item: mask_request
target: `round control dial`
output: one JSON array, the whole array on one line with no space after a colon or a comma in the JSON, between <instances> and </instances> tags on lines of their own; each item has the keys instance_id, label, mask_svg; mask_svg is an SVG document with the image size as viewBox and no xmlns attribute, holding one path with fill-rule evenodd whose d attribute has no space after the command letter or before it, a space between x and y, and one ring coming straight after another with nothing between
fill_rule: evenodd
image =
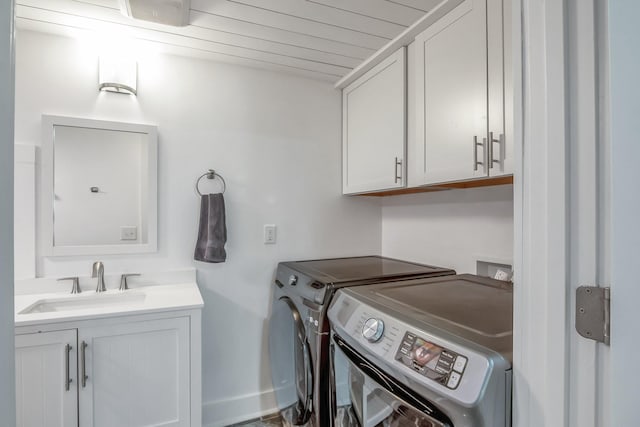
<instances>
[{"instance_id":1,"label":"round control dial","mask_svg":"<svg viewBox=\"0 0 640 427\"><path fill-rule=\"evenodd\" d=\"M374 343L378 341L382 338L384 330L384 322L380 319L373 318L369 318L365 323L363 327L362 334L367 341Z\"/></svg>"}]
</instances>

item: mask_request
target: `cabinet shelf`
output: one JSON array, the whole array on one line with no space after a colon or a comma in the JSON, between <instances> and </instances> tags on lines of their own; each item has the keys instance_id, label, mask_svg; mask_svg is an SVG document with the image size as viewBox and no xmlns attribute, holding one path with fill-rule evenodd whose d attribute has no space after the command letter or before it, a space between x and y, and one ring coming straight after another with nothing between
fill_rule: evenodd
<instances>
[{"instance_id":1,"label":"cabinet shelf","mask_svg":"<svg viewBox=\"0 0 640 427\"><path fill-rule=\"evenodd\" d=\"M404 188L372 193L359 194L359 196L376 197L382 197L430 192L443 191L455 189L473 188L480 187L504 185L513 184L513 178L512 174L507 176L503 176L464 181L439 184L410 188Z\"/></svg>"}]
</instances>

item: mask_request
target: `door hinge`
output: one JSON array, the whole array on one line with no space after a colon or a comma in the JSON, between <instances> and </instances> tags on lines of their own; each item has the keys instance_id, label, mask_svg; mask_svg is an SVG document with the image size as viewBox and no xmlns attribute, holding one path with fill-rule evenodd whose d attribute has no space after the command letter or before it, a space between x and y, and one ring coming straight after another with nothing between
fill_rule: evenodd
<instances>
[{"instance_id":1,"label":"door hinge","mask_svg":"<svg viewBox=\"0 0 640 427\"><path fill-rule=\"evenodd\" d=\"M583 337L607 344L608 345L610 341L610 287L581 286L576 289L576 315L575 326L578 333Z\"/></svg>"}]
</instances>

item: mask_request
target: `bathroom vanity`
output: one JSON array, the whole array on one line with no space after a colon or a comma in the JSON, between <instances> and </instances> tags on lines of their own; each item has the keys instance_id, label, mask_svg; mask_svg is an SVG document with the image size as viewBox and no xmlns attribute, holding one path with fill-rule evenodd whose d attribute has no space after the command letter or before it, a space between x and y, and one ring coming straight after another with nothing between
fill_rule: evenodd
<instances>
[{"instance_id":1,"label":"bathroom vanity","mask_svg":"<svg viewBox=\"0 0 640 427\"><path fill-rule=\"evenodd\" d=\"M17 426L43 425L64 427L161 425L181 427L201 425L201 312L203 302L196 283L194 270L143 276L130 280L130 289L121 291L108 284L106 292L95 293L92 279L80 279L85 282L81 293L69 294L70 283L58 283L49 279L35 279L16 284L15 302L17 417ZM108 283L118 280L115 276L106 278Z\"/></svg>"}]
</instances>

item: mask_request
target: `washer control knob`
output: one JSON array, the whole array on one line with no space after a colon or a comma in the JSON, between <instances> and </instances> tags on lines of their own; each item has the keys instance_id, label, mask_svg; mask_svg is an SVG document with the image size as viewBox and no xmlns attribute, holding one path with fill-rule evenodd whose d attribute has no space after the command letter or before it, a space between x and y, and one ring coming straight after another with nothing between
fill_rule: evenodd
<instances>
[{"instance_id":1,"label":"washer control knob","mask_svg":"<svg viewBox=\"0 0 640 427\"><path fill-rule=\"evenodd\" d=\"M378 341L382 338L384 330L384 322L380 319L373 318L369 318L365 323L363 327L362 334L369 342L374 343Z\"/></svg>"},{"instance_id":2,"label":"washer control knob","mask_svg":"<svg viewBox=\"0 0 640 427\"><path fill-rule=\"evenodd\" d=\"M295 275L290 275L288 281L289 285L292 286L296 286L298 281L298 277Z\"/></svg>"}]
</instances>

